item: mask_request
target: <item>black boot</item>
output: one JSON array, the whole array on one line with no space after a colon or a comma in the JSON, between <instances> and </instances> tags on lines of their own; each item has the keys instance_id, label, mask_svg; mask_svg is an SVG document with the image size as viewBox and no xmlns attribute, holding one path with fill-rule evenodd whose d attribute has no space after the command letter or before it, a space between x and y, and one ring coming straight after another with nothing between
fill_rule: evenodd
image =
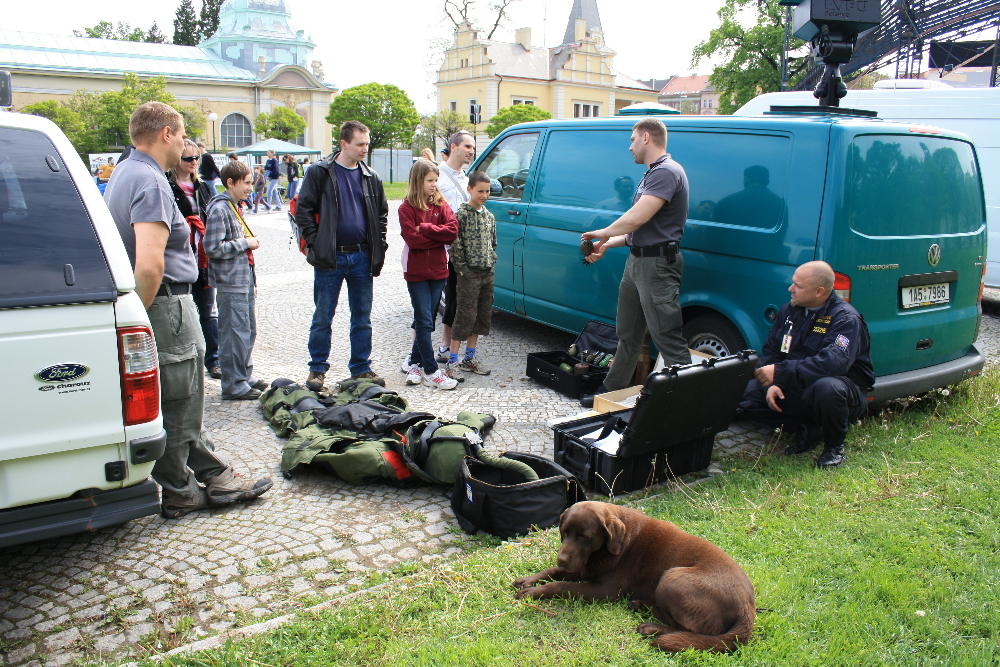
<instances>
[{"instance_id":1,"label":"black boot","mask_svg":"<svg viewBox=\"0 0 1000 667\"><path fill-rule=\"evenodd\" d=\"M579 401L581 406L588 409L592 409L594 402L594 395L606 393L609 391L602 383L594 392L593 394L582 396Z\"/></svg>"},{"instance_id":2,"label":"black boot","mask_svg":"<svg viewBox=\"0 0 1000 667\"><path fill-rule=\"evenodd\" d=\"M795 442L784 450L784 455L788 456L802 454L810 451L816 447L823 435L821 427L815 424L801 424L797 430Z\"/></svg>"},{"instance_id":3,"label":"black boot","mask_svg":"<svg viewBox=\"0 0 1000 667\"><path fill-rule=\"evenodd\" d=\"M844 445L842 444L835 446L827 445L824 449L817 461L817 465L822 468L831 468L841 465L846 459Z\"/></svg>"}]
</instances>

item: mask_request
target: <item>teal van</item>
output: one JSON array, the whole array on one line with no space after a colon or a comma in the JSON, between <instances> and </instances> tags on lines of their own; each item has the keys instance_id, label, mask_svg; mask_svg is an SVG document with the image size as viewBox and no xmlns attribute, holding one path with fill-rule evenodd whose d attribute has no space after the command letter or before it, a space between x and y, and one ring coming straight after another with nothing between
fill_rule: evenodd
<instances>
[{"instance_id":1,"label":"teal van","mask_svg":"<svg viewBox=\"0 0 1000 667\"><path fill-rule=\"evenodd\" d=\"M951 131L846 115L824 115L817 110L757 117L711 116L662 116L668 128L668 152L685 168L690 184L690 209L682 245L686 264L681 293L686 335L692 348L716 354L761 347L779 309L789 298L787 289L796 266L815 258L829 262L837 273L836 290L860 311L868 323L877 378L873 401L901 397L954 383L983 369L984 357L974 344L979 330L987 232L983 190L975 150L967 136ZM605 227L627 209L644 171L628 151L631 128L638 119L634 116L534 122L509 127L491 143L472 167L488 173L494 183L487 206L497 220L498 254L495 282L495 308L576 333L592 318L613 324L627 249L611 249L596 265L584 265L579 249L581 232Z\"/></svg>"}]
</instances>

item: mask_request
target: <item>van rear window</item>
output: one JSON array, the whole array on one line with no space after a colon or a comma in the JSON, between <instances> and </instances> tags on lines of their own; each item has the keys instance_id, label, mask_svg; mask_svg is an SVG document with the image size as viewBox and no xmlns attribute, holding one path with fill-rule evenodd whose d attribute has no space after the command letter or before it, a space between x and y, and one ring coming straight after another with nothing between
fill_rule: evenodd
<instances>
[{"instance_id":1,"label":"van rear window","mask_svg":"<svg viewBox=\"0 0 1000 667\"><path fill-rule=\"evenodd\" d=\"M25 307L115 300L116 289L93 225L62 159L50 140L40 132L0 127L0 239L0 308Z\"/></svg>"},{"instance_id":2,"label":"van rear window","mask_svg":"<svg viewBox=\"0 0 1000 667\"><path fill-rule=\"evenodd\" d=\"M974 232L982 227L985 217L980 179L972 147L963 141L923 136L889 135L864 135L856 137L850 148L847 167L848 179L846 210L851 229L869 236L928 236Z\"/></svg>"}]
</instances>

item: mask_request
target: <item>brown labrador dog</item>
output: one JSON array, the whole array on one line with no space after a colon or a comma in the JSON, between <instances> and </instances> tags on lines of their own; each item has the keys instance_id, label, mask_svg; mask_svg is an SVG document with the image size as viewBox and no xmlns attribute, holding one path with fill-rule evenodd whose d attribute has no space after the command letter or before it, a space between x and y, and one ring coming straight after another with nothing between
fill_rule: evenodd
<instances>
[{"instance_id":1,"label":"brown labrador dog","mask_svg":"<svg viewBox=\"0 0 1000 667\"><path fill-rule=\"evenodd\" d=\"M562 514L560 521L562 544L557 560L558 566L515 581L518 599L529 597L537 599L574 596L589 600L613 601L627 596L633 609L647 609L664 624L644 623L637 627L638 633L656 636L652 644L663 651L683 651L689 648L721 652L730 651L747 641L753 629L756 611L753 585L741 567L721 549L707 540L688 534L670 522L650 518L638 510L606 503L588 501L575 504Z\"/></svg>"}]
</instances>

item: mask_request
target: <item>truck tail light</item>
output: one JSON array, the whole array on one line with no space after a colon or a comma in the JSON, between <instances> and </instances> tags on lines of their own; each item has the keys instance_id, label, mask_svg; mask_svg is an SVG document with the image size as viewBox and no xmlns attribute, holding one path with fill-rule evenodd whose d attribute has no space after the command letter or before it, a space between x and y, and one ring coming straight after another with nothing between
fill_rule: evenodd
<instances>
[{"instance_id":1,"label":"truck tail light","mask_svg":"<svg viewBox=\"0 0 1000 667\"><path fill-rule=\"evenodd\" d=\"M980 284L977 298L979 303L981 303L983 296L984 289L987 270L987 262L983 260L983 266L981 276L981 280Z\"/></svg>"},{"instance_id":2,"label":"truck tail light","mask_svg":"<svg viewBox=\"0 0 1000 667\"><path fill-rule=\"evenodd\" d=\"M157 355L152 332L148 327L118 327L120 371L124 422L126 426L152 421L159 415L160 401Z\"/></svg>"},{"instance_id":3,"label":"truck tail light","mask_svg":"<svg viewBox=\"0 0 1000 667\"><path fill-rule=\"evenodd\" d=\"M846 275L835 272L834 291L843 299L849 303L851 299L851 279Z\"/></svg>"}]
</instances>

